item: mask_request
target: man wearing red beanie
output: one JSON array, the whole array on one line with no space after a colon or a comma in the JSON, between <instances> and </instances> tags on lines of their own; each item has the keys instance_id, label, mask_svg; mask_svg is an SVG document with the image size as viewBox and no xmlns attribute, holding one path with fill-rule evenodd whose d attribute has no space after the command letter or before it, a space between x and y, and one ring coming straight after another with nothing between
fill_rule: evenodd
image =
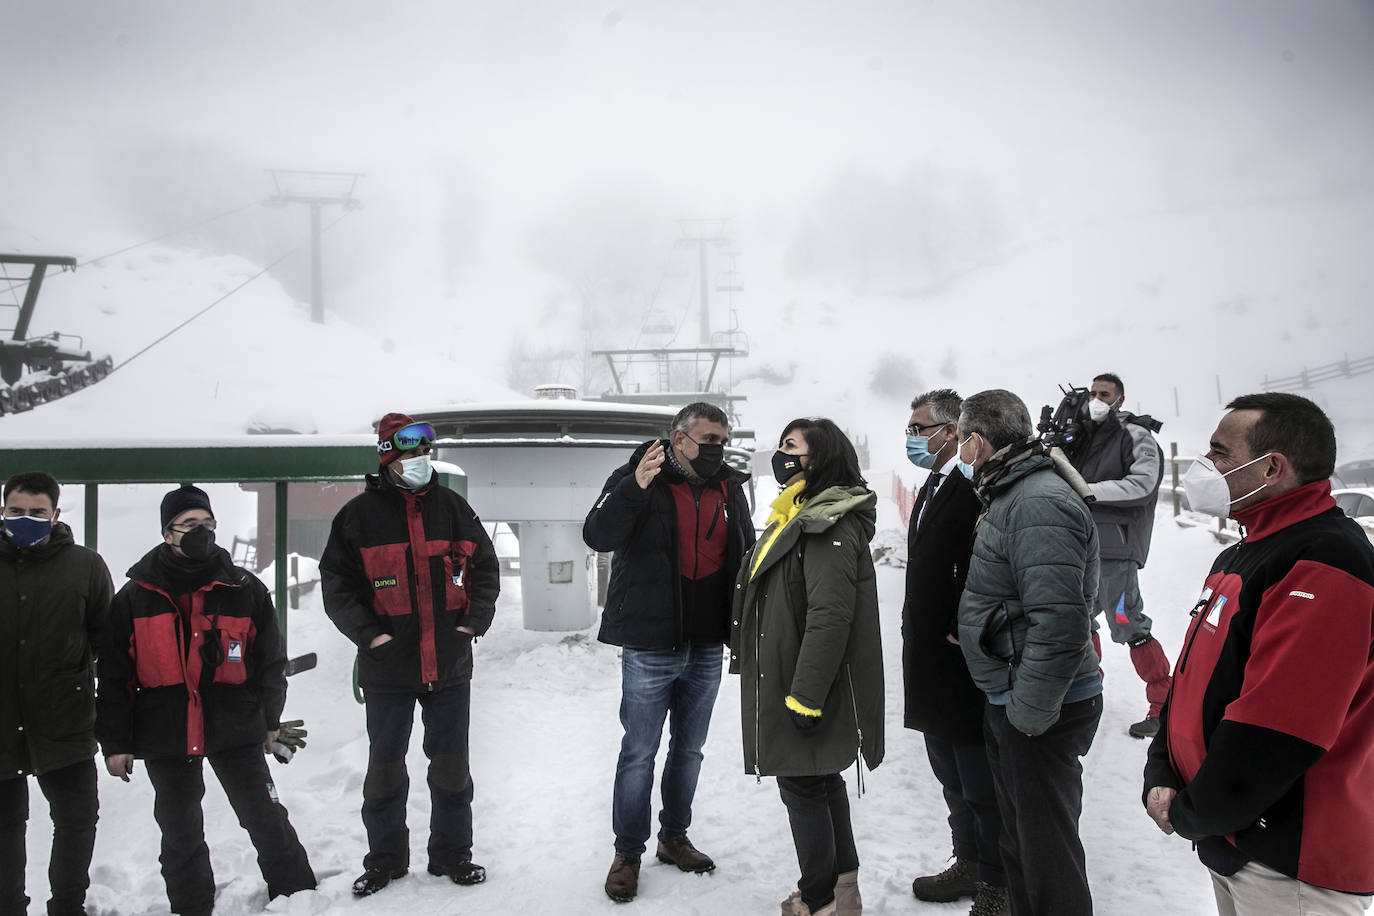
<instances>
[{"instance_id":1,"label":"man wearing red beanie","mask_svg":"<svg viewBox=\"0 0 1374 916\"><path fill-rule=\"evenodd\" d=\"M473 785L467 761L473 642L490 628L500 587L498 558L480 519L463 497L439 484L429 458L435 435L433 428L402 413L388 413L378 423L379 474L366 478L366 488L337 513L320 565L326 612L338 629L358 647L358 683L363 691L370 751L363 791L362 818L369 842L362 875L352 884L355 896L369 896L408 872L410 839L405 819L409 782L405 761L417 700L421 708L431 801L428 872L464 886L484 882L485 869L471 861Z\"/></svg>"}]
</instances>

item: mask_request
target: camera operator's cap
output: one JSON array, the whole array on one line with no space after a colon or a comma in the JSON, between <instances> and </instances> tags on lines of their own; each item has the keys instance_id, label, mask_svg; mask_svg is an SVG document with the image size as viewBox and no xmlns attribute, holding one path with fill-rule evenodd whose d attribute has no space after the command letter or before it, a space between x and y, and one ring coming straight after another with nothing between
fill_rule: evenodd
<instances>
[{"instance_id":1,"label":"camera operator's cap","mask_svg":"<svg viewBox=\"0 0 1374 916\"><path fill-rule=\"evenodd\" d=\"M162 500L160 509L163 532L181 514L192 509L203 509L213 517L213 512L208 495L202 490L190 484L182 484L181 486L167 493Z\"/></svg>"}]
</instances>

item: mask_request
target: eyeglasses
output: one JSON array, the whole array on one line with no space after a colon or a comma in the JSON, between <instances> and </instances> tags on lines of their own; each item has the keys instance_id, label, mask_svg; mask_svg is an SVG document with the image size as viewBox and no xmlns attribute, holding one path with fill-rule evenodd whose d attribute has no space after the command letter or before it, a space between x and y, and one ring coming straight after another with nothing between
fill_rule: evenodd
<instances>
[{"instance_id":1,"label":"eyeglasses","mask_svg":"<svg viewBox=\"0 0 1374 916\"><path fill-rule=\"evenodd\" d=\"M927 429L933 429L943 427L946 423L935 423L923 425L913 423L907 426L905 431L908 436L917 436L922 435L922 430Z\"/></svg>"},{"instance_id":2,"label":"eyeglasses","mask_svg":"<svg viewBox=\"0 0 1374 916\"><path fill-rule=\"evenodd\" d=\"M425 443L433 443L437 437L433 427L428 423L413 423L402 428L392 435L388 441L379 442L378 447L379 453L385 453L390 451L394 448L401 451L406 451L417 448Z\"/></svg>"},{"instance_id":3,"label":"eyeglasses","mask_svg":"<svg viewBox=\"0 0 1374 916\"><path fill-rule=\"evenodd\" d=\"M185 534L197 528L203 527L211 531L216 530L217 524L216 520L211 518L200 520L189 520L178 524L168 525L169 529Z\"/></svg>"}]
</instances>

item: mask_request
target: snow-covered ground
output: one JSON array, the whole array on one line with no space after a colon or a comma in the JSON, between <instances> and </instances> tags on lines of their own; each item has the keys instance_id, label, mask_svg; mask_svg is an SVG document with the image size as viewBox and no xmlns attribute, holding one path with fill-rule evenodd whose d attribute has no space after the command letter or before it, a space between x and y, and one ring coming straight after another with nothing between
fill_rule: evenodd
<instances>
[{"instance_id":1,"label":"snow-covered ground","mask_svg":"<svg viewBox=\"0 0 1374 916\"><path fill-rule=\"evenodd\" d=\"M443 914L464 911L492 914L708 914L769 913L794 885L797 872L785 812L771 778L758 782L741 769L738 682L725 676L708 743L690 836L719 863L714 875L692 876L645 857L638 901L618 907L601 890L611 856L610 795L618 743L619 666L616 648L596 643L593 629L563 635L523 631L518 578L505 578L494 628L478 645L472 705L472 764L476 789L474 858L489 869L487 884L464 889L424 872L428 802L418 733L412 741L411 874L374 897L355 901L349 889L366 847L358 812L367 751L363 714L351 691L352 647L323 616L318 590L306 596L288 624L292 654L316 650L320 667L291 679L286 716L305 718L309 744L287 767L272 763L277 786L321 880L319 891L268 903L252 848L207 767L206 830L220 891L215 913ZM1082 829L1097 912L1122 915L1212 913L1210 887L1186 840L1160 835L1139 806L1145 744L1126 735L1126 726L1144 713L1143 691L1124 648L1109 644L1105 653L1106 699L1101 729L1085 765ZM926 904L911 897L911 878L942 869L951 850L939 786L929 772L920 735L901 728L900 617L903 571L878 567L887 679L888 757L865 781L865 795L852 801L866 910L873 913L963 913L969 904ZM101 775L101 816L87 906L101 916L149 916L168 913L157 863L159 833L152 819L152 791L138 764L130 785ZM1179 528L1161 504L1151 561L1141 585L1160 638L1173 658L1203 575L1219 547L1203 528ZM48 824L45 803L34 787L29 838L28 887L35 916L45 896ZM894 504L882 498L880 526L898 525Z\"/></svg>"}]
</instances>

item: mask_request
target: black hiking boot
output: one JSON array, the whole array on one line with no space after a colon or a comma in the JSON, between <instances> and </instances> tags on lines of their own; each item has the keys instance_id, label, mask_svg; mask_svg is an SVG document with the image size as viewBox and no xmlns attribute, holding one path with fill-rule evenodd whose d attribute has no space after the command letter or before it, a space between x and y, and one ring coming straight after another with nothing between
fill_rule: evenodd
<instances>
[{"instance_id":1,"label":"black hiking boot","mask_svg":"<svg viewBox=\"0 0 1374 916\"><path fill-rule=\"evenodd\" d=\"M354 896L363 897L372 895L386 887L391 881L403 877L409 869L403 867L394 869L374 868L369 868L352 883L352 892Z\"/></svg>"},{"instance_id":2,"label":"black hiking boot","mask_svg":"<svg viewBox=\"0 0 1374 916\"><path fill-rule=\"evenodd\" d=\"M973 864L966 860L957 860L953 864L937 875L918 877L912 883L913 894L918 899L933 902L950 902L965 897L973 897L977 890Z\"/></svg>"},{"instance_id":3,"label":"black hiking boot","mask_svg":"<svg viewBox=\"0 0 1374 916\"><path fill-rule=\"evenodd\" d=\"M431 863L428 867L428 873L437 876L447 876L453 883L463 886L470 886L482 883L486 880L485 868L470 861L462 861L449 866L438 866Z\"/></svg>"}]
</instances>

